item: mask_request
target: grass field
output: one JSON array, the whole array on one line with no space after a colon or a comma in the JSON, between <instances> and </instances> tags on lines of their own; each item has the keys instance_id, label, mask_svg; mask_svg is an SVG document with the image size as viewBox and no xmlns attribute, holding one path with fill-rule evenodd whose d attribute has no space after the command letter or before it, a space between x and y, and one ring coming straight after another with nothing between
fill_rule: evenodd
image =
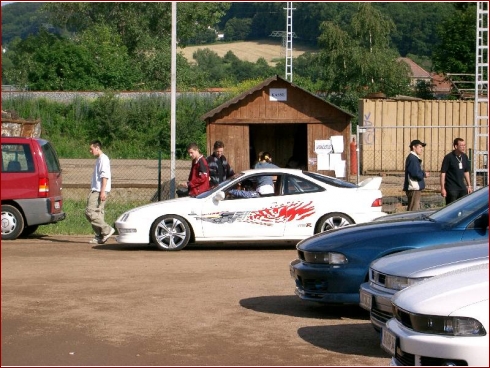
<instances>
[{"instance_id":1,"label":"grass field","mask_svg":"<svg viewBox=\"0 0 490 368\"><path fill-rule=\"evenodd\" d=\"M190 46L177 50L182 53L190 63L194 62L192 54L199 49L205 49L207 48L215 52L222 58L228 51L232 51L239 59L243 61L256 62L260 57L264 57L271 67L279 60L285 57L285 50L282 46L280 38L276 40L250 41L242 41L230 43L222 43L222 42L210 45ZM297 57L303 53L309 51L317 51L314 49L303 46L295 46L293 41L293 57Z\"/></svg>"}]
</instances>

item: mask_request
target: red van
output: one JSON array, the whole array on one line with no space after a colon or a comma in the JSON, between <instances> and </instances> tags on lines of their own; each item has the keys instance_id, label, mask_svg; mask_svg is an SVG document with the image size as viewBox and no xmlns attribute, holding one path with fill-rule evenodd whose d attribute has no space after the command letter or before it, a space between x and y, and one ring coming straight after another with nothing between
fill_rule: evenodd
<instances>
[{"instance_id":1,"label":"red van","mask_svg":"<svg viewBox=\"0 0 490 368\"><path fill-rule=\"evenodd\" d=\"M34 233L40 225L55 223L66 218L62 208L62 176L59 161L55 150L50 142L41 138L9 137L1 136L2 156L1 188L2 224L2 240L11 240Z\"/></svg>"}]
</instances>

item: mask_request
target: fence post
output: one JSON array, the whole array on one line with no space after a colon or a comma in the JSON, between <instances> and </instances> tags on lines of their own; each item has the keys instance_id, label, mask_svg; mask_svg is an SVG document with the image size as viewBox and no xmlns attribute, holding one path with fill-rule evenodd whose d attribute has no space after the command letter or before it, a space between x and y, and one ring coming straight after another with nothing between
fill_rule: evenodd
<instances>
[{"instance_id":1,"label":"fence post","mask_svg":"<svg viewBox=\"0 0 490 368\"><path fill-rule=\"evenodd\" d=\"M160 149L158 157L158 184L157 189L158 193L157 197L158 201L161 201L161 191L162 193L161 186L161 174L162 152Z\"/></svg>"}]
</instances>

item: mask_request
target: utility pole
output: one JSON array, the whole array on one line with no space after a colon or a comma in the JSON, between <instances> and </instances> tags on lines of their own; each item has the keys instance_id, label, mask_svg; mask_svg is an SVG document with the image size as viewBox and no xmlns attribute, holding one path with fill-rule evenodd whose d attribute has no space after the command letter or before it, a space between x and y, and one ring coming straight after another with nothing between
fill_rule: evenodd
<instances>
[{"instance_id":1,"label":"utility pole","mask_svg":"<svg viewBox=\"0 0 490 368\"><path fill-rule=\"evenodd\" d=\"M285 79L292 83L293 79L293 74L292 65L293 61L292 56L292 42L293 38L292 23L292 13L293 11L292 2L287 2L287 18L286 41L286 56L285 75Z\"/></svg>"},{"instance_id":2,"label":"utility pole","mask_svg":"<svg viewBox=\"0 0 490 368\"><path fill-rule=\"evenodd\" d=\"M488 120L488 24L488 2L477 2L477 21L476 44L476 59L475 84L474 107L474 124L473 165L473 176L472 181L474 189L488 185L488 155L489 143ZM482 183L478 187L477 182L478 177L482 177Z\"/></svg>"},{"instance_id":3,"label":"utility pole","mask_svg":"<svg viewBox=\"0 0 490 368\"><path fill-rule=\"evenodd\" d=\"M281 56L283 55L283 49L286 57L285 60L285 79L291 82L293 78L292 63L292 42L293 38L297 38L296 34L292 30L292 11L295 10L292 6L292 2L287 2L287 8L285 8L287 12L287 22L286 31L272 31L269 36L274 37L281 37L282 41Z\"/></svg>"},{"instance_id":4,"label":"utility pole","mask_svg":"<svg viewBox=\"0 0 490 368\"><path fill-rule=\"evenodd\" d=\"M171 31L171 125L171 143L170 152L171 156L170 173L170 197L171 199L175 198L176 188L175 168L176 166L175 152L176 144L176 69L176 47L177 43L176 39L177 33L177 2L172 2L171 7L172 26Z\"/></svg>"}]
</instances>

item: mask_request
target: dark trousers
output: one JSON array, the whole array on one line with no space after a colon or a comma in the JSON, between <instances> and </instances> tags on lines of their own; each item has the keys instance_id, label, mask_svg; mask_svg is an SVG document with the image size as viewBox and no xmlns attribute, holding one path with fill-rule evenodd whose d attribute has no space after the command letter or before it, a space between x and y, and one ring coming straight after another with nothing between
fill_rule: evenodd
<instances>
[{"instance_id":1,"label":"dark trousers","mask_svg":"<svg viewBox=\"0 0 490 368\"><path fill-rule=\"evenodd\" d=\"M420 209L421 190L407 190L406 193L408 200L407 207L407 211L415 211Z\"/></svg>"},{"instance_id":2,"label":"dark trousers","mask_svg":"<svg viewBox=\"0 0 490 368\"><path fill-rule=\"evenodd\" d=\"M454 190L448 191L447 189L446 193L446 197L445 199L446 205L468 194L468 191L466 190Z\"/></svg>"}]
</instances>

